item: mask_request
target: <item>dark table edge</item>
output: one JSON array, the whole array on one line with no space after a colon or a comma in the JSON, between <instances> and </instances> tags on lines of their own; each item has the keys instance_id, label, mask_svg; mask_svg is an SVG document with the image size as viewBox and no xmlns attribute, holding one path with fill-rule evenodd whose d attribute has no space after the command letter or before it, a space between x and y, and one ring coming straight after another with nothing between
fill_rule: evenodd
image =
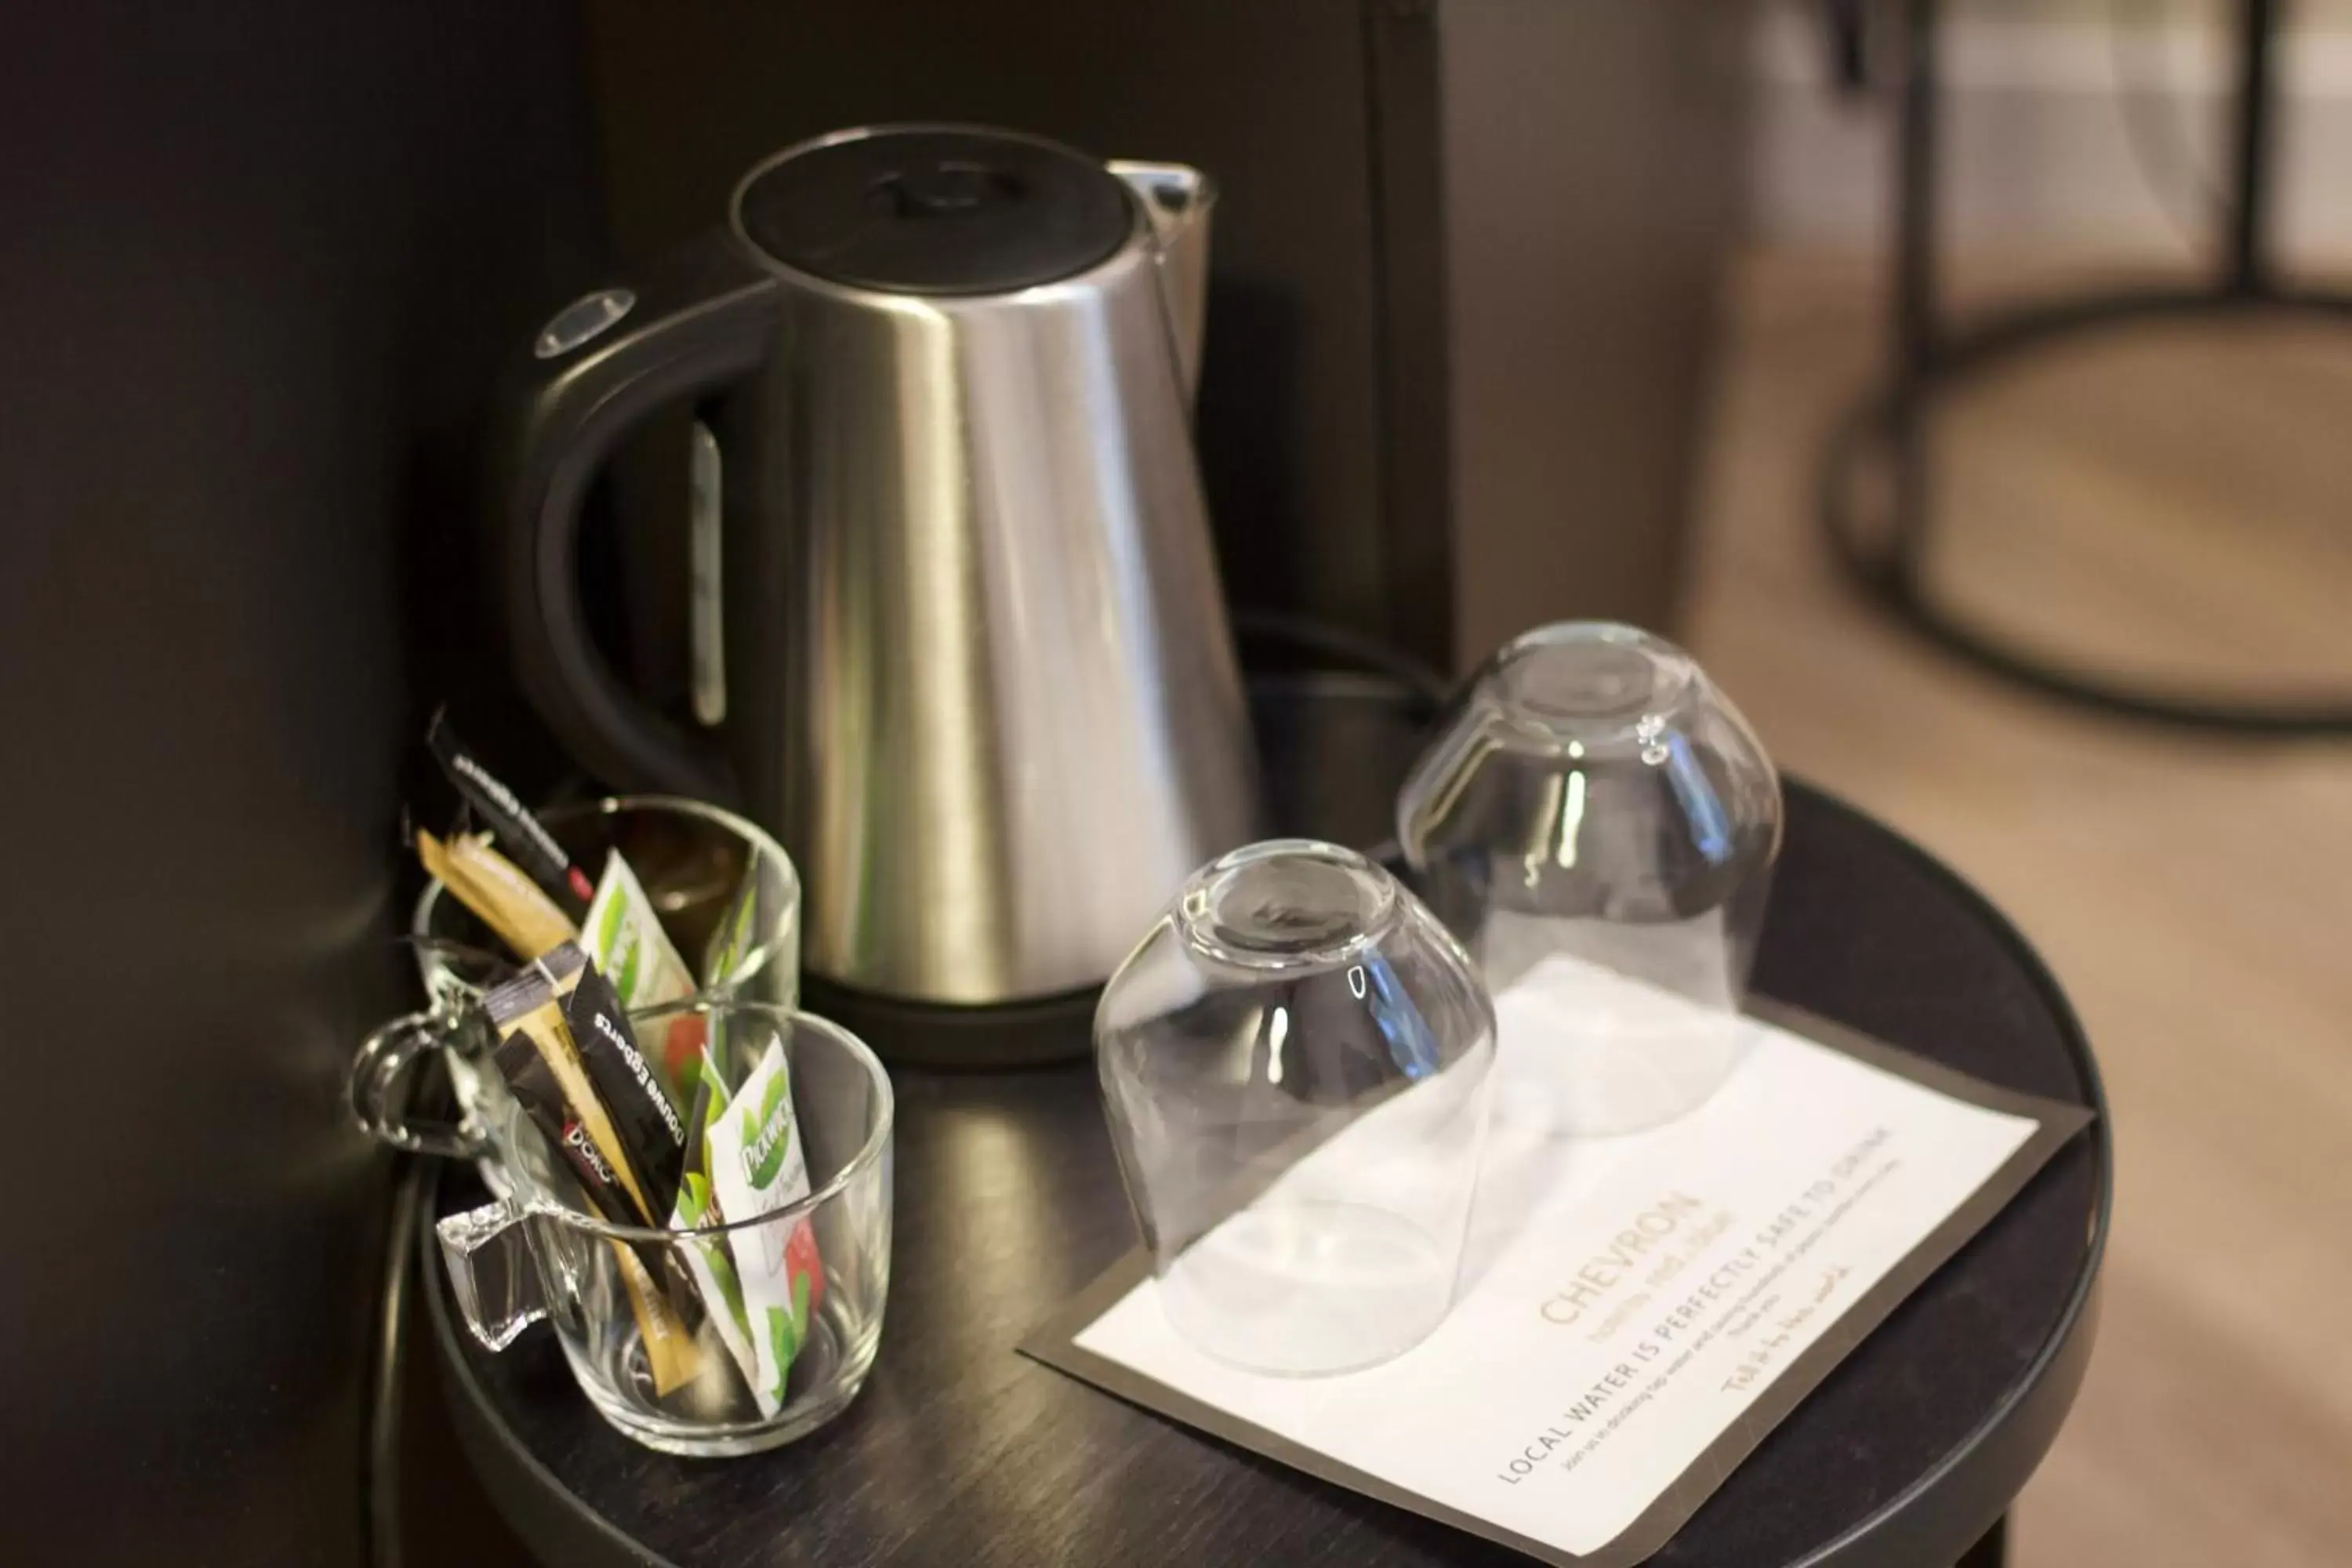
<instances>
[{"instance_id":1,"label":"dark table edge","mask_svg":"<svg viewBox=\"0 0 2352 1568\"><path fill-rule=\"evenodd\" d=\"M448 1310L448 1298L431 1225L415 1226L418 1268L443 1384L457 1440L498 1513L543 1564L627 1564L631 1568L675 1568L580 1500L511 1433L473 1373ZM427 1202L419 1212L429 1213L431 1192L439 1185L436 1175L427 1177Z\"/></svg>"},{"instance_id":2,"label":"dark table edge","mask_svg":"<svg viewBox=\"0 0 2352 1568\"><path fill-rule=\"evenodd\" d=\"M2095 1340L2098 1284L2110 1223L2114 1191L2114 1151L2105 1083L2074 1010L2040 955L1990 900L1925 848L1836 795L1790 778L1786 786L1815 795L1869 826L1979 915L2019 961L2058 1021L2096 1118L2083 1134L2093 1141L2098 1161L2099 1194L2074 1289L2037 1356L2022 1377L1969 1436L1939 1463L1840 1537L1786 1568L1940 1568L1937 1553L1955 1556L1992 1529L2046 1456L2075 1399ZM545 1563L568 1565L615 1563L635 1568L678 1568L612 1524L550 1472L509 1430L473 1373L447 1308L447 1294L430 1225L416 1226L417 1258L434 1342L459 1441L501 1517Z\"/></svg>"},{"instance_id":3,"label":"dark table edge","mask_svg":"<svg viewBox=\"0 0 2352 1568\"><path fill-rule=\"evenodd\" d=\"M2079 1392L2096 1338L2099 1282L2112 1216L2115 1184L2112 1121L2104 1079L2078 1016L2048 966L2010 918L1977 888L1916 842L1838 796L1791 781L1870 826L1980 916L1999 940L2010 948L2057 1020L2095 1118L2084 1131L2096 1152L2098 1194L2075 1287L2037 1356L2016 1385L1946 1458L1843 1535L1788 1568L1882 1568L1887 1564L1931 1564L1982 1538L2003 1517L2050 1450Z\"/></svg>"}]
</instances>

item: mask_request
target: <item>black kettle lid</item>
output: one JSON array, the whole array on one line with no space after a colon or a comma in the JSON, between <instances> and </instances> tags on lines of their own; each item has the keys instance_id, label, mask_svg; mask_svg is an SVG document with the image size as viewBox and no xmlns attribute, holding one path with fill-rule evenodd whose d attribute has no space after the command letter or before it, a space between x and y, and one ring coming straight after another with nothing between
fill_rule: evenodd
<instances>
[{"instance_id":1,"label":"black kettle lid","mask_svg":"<svg viewBox=\"0 0 2352 1568\"><path fill-rule=\"evenodd\" d=\"M736 221L743 236L780 264L841 284L877 290L933 295L1006 293L1072 277L1102 261L1126 241L1135 222L1127 187L1100 163L1049 140L976 127L892 126L855 132L782 153L750 175L736 194Z\"/></svg>"}]
</instances>

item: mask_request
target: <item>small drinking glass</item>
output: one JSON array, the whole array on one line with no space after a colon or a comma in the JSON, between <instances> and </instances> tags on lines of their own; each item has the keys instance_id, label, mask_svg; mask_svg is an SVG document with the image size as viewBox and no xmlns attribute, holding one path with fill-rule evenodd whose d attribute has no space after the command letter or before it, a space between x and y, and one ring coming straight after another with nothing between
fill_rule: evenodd
<instances>
[{"instance_id":1,"label":"small drinking glass","mask_svg":"<svg viewBox=\"0 0 2352 1568\"><path fill-rule=\"evenodd\" d=\"M730 1083L739 1086L771 1050L781 1050L810 1195L763 1215L694 1230L614 1226L587 1208L568 1179L549 1179L544 1139L509 1096L494 1099L486 1111L495 1159L530 1166L533 1175L509 1170L508 1196L438 1222L438 1237L455 1298L475 1338L495 1352L541 1320L551 1325L578 1384L608 1424L645 1447L688 1456L735 1455L770 1449L813 1431L849 1404L873 1366L889 1285L893 1098L886 1070L863 1042L826 1020L760 1003L702 999L633 1014L641 1033L689 1016L699 1017ZM649 1352L646 1324L677 1338ZM768 1368L782 1368L782 1384L758 1393ZM795 1298L792 1282L805 1274L811 1284Z\"/></svg>"},{"instance_id":2,"label":"small drinking glass","mask_svg":"<svg viewBox=\"0 0 2352 1568\"><path fill-rule=\"evenodd\" d=\"M600 877L608 853L617 848L634 871L679 954L703 982L697 994L758 1001L788 1008L798 1004L800 883L792 860L773 837L744 818L702 802L659 796L611 797L549 808L540 817L578 867ZM370 1034L356 1053L348 1080L349 1103L362 1131L394 1148L450 1157L473 1157L484 1152L478 1112L486 1096L482 1053L488 1036L478 1008L483 993L517 963L498 938L436 880L429 884L415 905L410 932L428 1006L384 1024ZM407 1075L429 1053L438 1054L447 1068L461 1120L453 1125L409 1114ZM739 897L750 900L749 939L734 946L714 972L707 961L719 921L737 908Z\"/></svg>"},{"instance_id":3,"label":"small drinking glass","mask_svg":"<svg viewBox=\"0 0 2352 1568\"><path fill-rule=\"evenodd\" d=\"M1410 773L1398 804L1399 841L1418 889L1475 956L1501 1020L1506 1068L1515 1084L1542 1082L1563 1130L1599 1135L1633 1131L1673 1119L1705 1100L1730 1071L1741 1036L1736 1015L1744 998L1781 833L1782 804L1777 773L1744 718L1685 651L1632 626L1579 621L1545 626L1514 639L1487 660L1454 702L1440 734ZM1699 1002L1706 1011L1644 1005L1645 984Z\"/></svg>"},{"instance_id":4,"label":"small drinking glass","mask_svg":"<svg viewBox=\"0 0 2352 1568\"><path fill-rule=\"evenodd\" d=\"M1464 952L1418 900L1384 870L1350 850L1312 840L1281 840L1242 847L1200 869L1108 983L1095 1020L1098 1069L1126 1187L1155 1263L1160 1298L1172 1326L1207 1353L1250 1371L1293 1375L1337 1373L1382 1363L1422 1341L1444 1317L1454 1299L1486 1125L1495 1016Z\"/></svg>"}]
</instances>

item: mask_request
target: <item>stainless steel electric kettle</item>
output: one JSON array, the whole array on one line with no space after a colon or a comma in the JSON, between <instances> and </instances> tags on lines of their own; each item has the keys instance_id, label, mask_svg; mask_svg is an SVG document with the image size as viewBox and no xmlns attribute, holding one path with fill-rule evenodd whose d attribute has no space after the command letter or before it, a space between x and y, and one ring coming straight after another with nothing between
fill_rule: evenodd
<instances>
[{"instance_id":1,"label":"stainless steel electric kettle","mask_svg":"<svg viewBox=\"0 0 2352 1568\"><path fill-rule=\"evenodd\" d=\"M780 836L803 872L806 970L852 993L947 1008L1031 1002L1098 984L1196 865L1255 835L1259 802L1255 759L1191 441L1191 386L1202 335L1211 185L1176 165L1101 163L1035 136L924 124L853 131L788 149L753 169L735 189L729 220L641 278L576 302L545 325L506 451L510 617L521 684L563 742L608 782L734 800ZM604 457L635 420L682 399L697 401L715 445L717 549L697 554L697 621L724 665L719 744L663 719L622 686L594 650L577 587L578 507Z\"/></svg>"}]
</instances>

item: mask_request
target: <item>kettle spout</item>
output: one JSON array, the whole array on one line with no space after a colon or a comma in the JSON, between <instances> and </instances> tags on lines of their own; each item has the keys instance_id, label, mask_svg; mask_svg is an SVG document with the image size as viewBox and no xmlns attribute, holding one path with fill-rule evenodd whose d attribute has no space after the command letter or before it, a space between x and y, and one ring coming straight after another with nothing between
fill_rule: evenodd
<instances>
[{"instance_id":1,"label":"kettle spout","mask_svg":"<svg viewBox=\"0 0 2352 1568\"><path fill-rule=\"evenodd\" d=\"M1214 183L1202 172L1180 164L1113 160L1107 167L1135 191L1150 223L1158 256L1160 289L1187 395L1196 392L1205 321L1210 215L1217 195Z\"/></svg>"}]
</instances>

